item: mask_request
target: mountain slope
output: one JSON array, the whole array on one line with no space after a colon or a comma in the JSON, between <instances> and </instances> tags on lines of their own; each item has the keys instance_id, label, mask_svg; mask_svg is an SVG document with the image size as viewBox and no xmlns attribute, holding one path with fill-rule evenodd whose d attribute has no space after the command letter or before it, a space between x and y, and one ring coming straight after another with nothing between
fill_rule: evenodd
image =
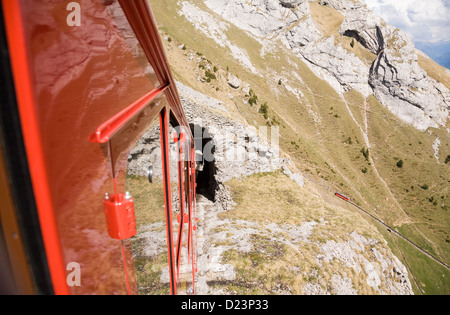
<instances>
[{"instance_id":1,"label":"mountain slope","mask_svg":"<svg viewBox=\"0 0 450 315\"><path fill-rule=\"evenodd\" d=\"M150 1L161 28L166 34L168 54L174 73L178 80L205 94L219 99L226 104L230 112L254 126L280 125L280 147L328 202L335 203L332 195L334 191L341 191L352 197L355 202L385 222L397 226L400 231L441 259L448 263L450 259L450 223L448 211L449 199L446 158L449 154L448 119L448 88L429 77L417 62L413 47L400 31L389 26L356 1L327 1L327 6L315 1L246 1L230 0L186 1L164 0ZM416 281L427 285L418 289L430 292L449 292L448 281L429 274L443 275L444 271L430 263L430 273L423 273L421 265L426 262L426 258L414 261L415 253L400 245L400 250L411 265L414 274L423 277ZM204 68L218 67L217 80L206 81ZM239 89L231 88L226 81L230 73L238 77L241 82ZM259 99L252 107L249 102L249 86ZM266 119L258 110L266 101L269 109ZM186 45L187 50L178 49L179 43ZM404 161L401 168L397 166L400 160Z\"/></svg>"}]
</instances>

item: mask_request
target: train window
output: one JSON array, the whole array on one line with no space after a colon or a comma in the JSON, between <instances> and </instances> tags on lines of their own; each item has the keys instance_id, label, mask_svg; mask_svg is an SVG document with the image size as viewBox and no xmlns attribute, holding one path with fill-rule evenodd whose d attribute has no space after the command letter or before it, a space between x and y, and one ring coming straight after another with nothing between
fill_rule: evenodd
<instances>
[{"instance_id":1,"label":"train window","mask_svg":"<svg viewBox=\"0 0 450 315\"><path fill-rule=\"evenodd\" d=\"M128 293L151 294L169 294L169 286L160 281L163 266L167 265L167 249L164 208L164 192L162 180L162 167L159 114L165 103L163 96L159 96L151 103L124 125L110 140L110 158L115 187L114 194L125 194L134 201L134 213L136 220L136 227L137 233L133 238L122 241L122 260L125 283ZM152 184L148 180L147 171L150 165L153 169L153 175ZM137 292L132 291L137 287Z\"/></svg>"},{"instance_id":2,"label":"train window","mask_svg":"<svg viewBox=\"0 0 450 315\"><path fill-rule=\"evenodd\" d=\"M190 240L189 227L190 218L187 203L188 188L186 185L188 182L186 171L187 155L190 151L187 146L186 135L179 127L175 128L171 126L169 129L171 135L170 156L171 161L170 165L172 193L172 208L174 212L174 218L173 222L174 230L174 243L176 274L177 294L188 294L193 291L192 284L192 262L190 256L190 248L189 244Z\"/></svg>"},{"instance_id":3,"label":"train window","mask_svg":"<svg viewBox=\"0 0 450 315\"><path fill-rule=\"evenodd\" d=\"M191 165L193 151L192 150L190 141L186 137L186 141L183 141L183 152L182 150L183 161L179 164L182 168L184 181L183 185L184 189L184 204L186 225L185 226L185 254L187 257L183 266L182 272L183 278L183 282L186 288L186 294L195 294L195 292L193 284L195 283L193 269L194 271L194 260L196 256L195 250L193 225L195 225L195 220L193 200L194 198L193 191L193 179L191 176L192 172Z\"/></svg>"},{"instance_id":4,"label":"train window","mask_svg":"<svg viewBox=\"0 0 450 315\"><path fill-rule=\"evenodd\" d=\"M161 148L159 119L156 119L139 140L128 156L128 161L126 179L126 189L134 199L137 228L137 235L131 240L138 294L143 295L153 295L170 294L169 279L169 273L163 274L164 269L168 264L167 239L165 212ZM148 173L149 167L152 171L150 183Z\"/></svg>"},{"instance_id":5,"label":"train window","mask_svg":"<svg viewBox=\"0 0 450 315\"><path fill-rule=\"evenodd\" d=\"M184 210L187 206L187 175L181 150L180 133L176 142L172 134L170 143L157 137L158 128L169 110L168 102L177 110L173 99L167 100L162 93L172 82L163 53L160 57L160 43L152 40L157 35L156 26L139 24L140 20L133 16L134 10L145 14L146 9L133 7L126 1L110 0L106 1L88 0L81 2L77 23L67 23L70 11L64 1L33 0L3 1L16 10L8 28L11 39L16 36L11 54L21 66L14 71L18 84L22 78L32 86L19 91L30 101L18 104L29 110L32 124L23 124L23 132L36 142L32 145L25 144L30 156L37 156L39 169L31 174L33 180L42 185L44 193L36 199L45 211L38 213L45 221L44 231L50 231L52 255L48 255L50 271L56 280L55 292L66 293L65 264L74 262L82 267L82 285L68 288L69 292L76 294L119 294L134 293L134 287L142 294L175 293L172 278L181 283L184 258L190 249L185 250L188 239ZM133 201L138 233L133 239L111 237L111 230L106 224L111 216L105 220L109 200L114 212L119 206L111 197ZM172 183L168 189L166 178L158 172L166 172L170 168ZM159 135L169 138L166 122ZM152 184L148 180L147 170L152 167ZM177 262L176 277L173 269L175 258ZM143 162L134 163L140 154ZM156 59L144 52L158 54ZM100 128L102 137L95 138ZM170 146L171 157L165 155ZM171 268L167 273L167 260ZM172 230L172 218L176 227ZM164 146L165 154L159 153ZM175 213L171 217L172 205Z\"/></svg>"},{"instance_id":6,"label":"train window","mask_svg":"<svg viewBox=\"0 0 450 315\"><path fill-rule=\"evenodd\" d=\"M113 151L117 176L112 179L107 159L108 145L88 142L89 135L100 125L140 98L161 85L153 68L148 61L118 1L99 1L89 0L80 2L80 24L75 26L67 24L67 1L21 0L7 2L14 5L19 10L13 20L21 20L24 26L23 34L19 28L10 31L19 39L23 36L25 54L27 58L25 66L29 69L34 99L33 109L36 113L36 130L31 129L30 124L23 126L25 133L32 134L41 141L43 168L48 179L48 187L60 242L62 246L62 258L55 254L48 259L66 262L75 262L82 266L82 286L69 288L71 292L77 294L124 294L120 259L116 259L116 254L121 252L115 241L108 238L102 202L105 192L113 193L113 179L125 190L125 166L127 161L126 140L130 144L137 140L125 133L114 136L110 143ZM128 132L140 124L135 120L125 128ZM122 137L129 137L120 143ZM144 114L146 119L152 116ZM144 120L140 114L138 118Z\"/></svg>"},{"instance_id":7,"label":"train window","mask_svg":"<svg viewBox=\"0 0 450 315\"><path fill-rule=\"evenodd\" d=\"M91 128L105 121L150 91L161 85L130 25L118 1L84 1L80 8L81 20L80 26L69 26L65 18L71 13L67 9L67 3L63 1L52 1L37 0L33 1L22 1L23 18L26 23L26 37L33 77L39 97L38 112L43 121L48 137L64 137L69 144L71 130L78 129L85 129L89 132L94 132ZM61 123L48 124L49 120ZM63 130L54 130L59 127Z\"/></svg>"},{"instance_id":8,"label":"train window","mask_svg":"<svg viewBox=\"0 0 450 315\"><path fill-rule=\"evenodd\" d=\"M179 259L182 253L182 247L179 241L182 241L182 225L180 225L181 220L183 220L182 213L182 208L180 202L180 183L182 183L178 169L179 153L179 130L171 125L169 127L169 136L170 176L172 204L173 222L172 221L173 229L173 248L175 259L175 273L178 295L180 291L179 272L178 265Z\"/></svg>"}]
</instances>

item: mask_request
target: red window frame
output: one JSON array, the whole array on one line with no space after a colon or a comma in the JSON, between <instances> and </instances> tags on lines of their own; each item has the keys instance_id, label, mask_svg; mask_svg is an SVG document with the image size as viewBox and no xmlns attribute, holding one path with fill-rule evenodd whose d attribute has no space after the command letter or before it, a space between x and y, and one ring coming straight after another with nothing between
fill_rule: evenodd
<instances>
[{"instance_id":1,"label":"red window frame","mask_svg":"<svg viewBox=\"0 0 450 315\"><path fill-rule=\"evenodd\" d=\"M169 105L164 107L159 114L161 130L161 146L164 175L163 177L169 258L171 294L177 294L175 268L177 267L173 251L172 228L172 209L170 185L168 126L170 118L175 119L178 125L186 127L185 135L189 140L191 155L190 167L191 177L183 178L184 172L180 172L182 177L179 184L180 194L185 195L184 188L184 180L188 181L189 192L188 196L189 214L189 251L193 266L195 266L193 231L195 224L193 215L195 211L195 162L192 158L194 150L193 145L193 137L183 111L178 93L168 65L167 60L152 11L147 0L118 0L133 30L157 76L161 86L151 91L100 125L93 134L89 137L89 141L100 144L107 143L115 133L160 95L164 92ZM33 83L30 72L30 67L26 49L25 26L21 13L22 9L20 1L2 0L13 74L16 81L20 83L20 88L16 89L17 101L23 129L23 133L38 212L51 278L55 294L64 295L70 294L66 279L66 270L62 252L62 247L59 236L45 164L43 151L37 118ZM195 269L193 267L193 280L195 280Z\"/></svg>"},{"instance_id":2,"label":"red window frame","mask_svg":"<svg viewBox=\"0 0 450 315\"><path fill-rule=\"evenodd\" d=\"M177 295L177 285L179 281L180 255L185 222L185 181L189 180L184 175L182 144L189 137L191 157L194 151L192 134L183 111L180 98L171 74L151 9L147 1L119 1L150 63L153 67L158 78L162 85L147 94L99 126L89 138L91 142L99 143L107 143L116 132L146 107L156 98L164 92L169 104L169 108L163 108L160 114L161 146L163 167L164 173L163 177L167 239L168 258L170 281L170 291L172 295ZM181 216L175 253L173 252L174 246L173 237L171 192L170 187L170 165L168 124L170 120L174 121L175 125L184 127L178 142L178 168L180 211ZM195 284L195 273L197 268L194 268L194 251L192 250L194 243L191 239L194 224L190 214L188 220L188 254L193 266L193 284ZM193 184L189 184L189 191L193 188ZM191 203L192 195L190 195L188 202ZM196 182L194 177L192 182Z\"/></svg>"}]
</instances>

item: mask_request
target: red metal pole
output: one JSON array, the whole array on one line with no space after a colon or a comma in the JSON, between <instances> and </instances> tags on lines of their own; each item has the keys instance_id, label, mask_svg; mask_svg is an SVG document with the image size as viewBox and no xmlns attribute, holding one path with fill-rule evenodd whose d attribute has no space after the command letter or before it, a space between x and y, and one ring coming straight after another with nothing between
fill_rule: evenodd
<instances>
[{"instance_id":1,"label":"red metal pole","mask_svg":"<svg viewBox=\"0 0 450 315\"><path fill-rule=\"evenodd\" d=\"M66 280L66 270L62 253L59 234L52 202L42 145L41 134L37 119L34 84L26 48L25 32L21 2L14 0L2 0L9 49L16 90L16 94L26 150L37 208L50 274L55 295L66 295L70 293Z\"/></svg>"},{"instance_id":2,"label":"red metal pole","mask_svg":"<svg viewBox=\"0 0 450 315\"><path fill-rule=\"evenodd\" d=\"M164 188L165 208L167 239L168 259L170 279L170 289L172 295L177 295L177 290L175 280L175 263L173 245L172 215L172 203L170 179L170 157L169 152L168 129L168 112L165 107L160 114L160 127L162 159L163 181Z\"/></svg>"}]
</instances>

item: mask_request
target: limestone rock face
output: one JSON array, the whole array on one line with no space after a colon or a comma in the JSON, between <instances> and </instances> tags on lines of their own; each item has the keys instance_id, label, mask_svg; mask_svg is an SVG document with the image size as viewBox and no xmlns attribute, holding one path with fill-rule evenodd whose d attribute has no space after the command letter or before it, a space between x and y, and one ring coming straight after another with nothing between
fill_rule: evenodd
<instances>
[{"instance_id":1,"label":"limestone rock face","mask_svg":"<svg viewBox=\"0 0 450 315\"><path fill-rule=\"evenodd\" d=\"M299 18L298 13L291 10L295 3L300 3L300 0L281 0L287 5L282 5L279 0L258 0L250 2L241 0L206 0L205 4L212 10L223 17L226 20L234 24L240 28L250 32L257 37L263 37L273 32L283 29L286 25L294 22ZM287 3L293 3L288 6Z\"/></svg>"},{"instance_id":2,"label":"limestone rock face","mask_svg":"<svg viewBox=\"0 0 450 315\"><path fill-rule=\"evenodd\" d=\"M366 48L371 52L377 55L385 46L382 30L386 25L382 19L374 14L364 6L360 4L353 3L351 8L342 8L342 3L339 1L334 1L330 3L339 11L344 14L345 18L338 31L340 35L345 35L353 37L361 43Z\"/></svg>"},{"instance_id":3,"label":"limestone rock face","mask_svg":"<svg viewBox=\"0 0 450 315\"><path fill-rule=\"evenodd\" d=\"M318 26L314 21L311 16L310 9L309 5L307 1L302 1L296 9L299 13L296 14L301 18L283 35L286 37L289 47L298 53L298 48L304 47L312 44L323 36L322 32Z\"/></svg>"},{"instance_id":4,"label":"limestone rock face","mask_svg":"<svg viewBox=\"0 0 450 315\"><path fill-rule=\"evenodd\" d=\"M320 25L311 12L311 0L257 0L250 2L243 0L206 0L205 4L225 20L246 31L263 44L263 51L270 50L275 38L279 39L312 69L316 75L325 80L340 94L351 89L356 90L366 97L372 94L393 113L404 121L423 131L431 127L446 127L450 105L450 91L442 84L427 76L426 72L419 66L414 45L405 33L395 28L376 15L361 1L347 0L330 0L318 2L327 10L332 10L343 16L343 21L334 34L325 34ZM375 57L368 62L354 51L345 48L341 40L346 38L352 38Z\"/></svg>"},{"instance_id":5,"label":"limestone rock face","mask_svg":"<svg viewBox=\"0 0 450 315\"><path fill-rule=\"evenodd\" d=\"M210 139L215 148L212 175L216 184L214 202L201 195L197 195L196 210L198 218L198 278L197 293L202 294L229 294L230 292L214 289L214 283L232 283L238 279L238 272L232 264L223 262L223 255L230 250L236 250L243 254L247 254L260 250L258 238L252 238L256 235L267 240L276 248L290 247L301 248L302 254L310 249L314 253L310 260L314 265L306 276L309 280L302 286L303 294L333 294L350 295L361 294L355 287L354 281L349 275L356 274L375 292L381 294L413 294L407 269L390 251L384 242L364 236L354 231L341 237L321 242L312 239L316 229L329 228L329 222L323 218L304 222L298 225L286 223L278 224L273 222L261 223L254 221L221 219L219 214L232 208L234 203L224 184L234 178L248 176L252 174L280 170L301 188L308 184L301 175L292 171L295 167L288 158L277 156L275 147L267 140L246 125L223 116L217 112L225 108L225 104L177 82L177 86L179 91L188 122L194 125L194 136L196 141L199 135L195 132L198 126L201 132L200 136ZM161 165L158 124L146 132L132 151L128 160L128 173L145 176L147 164L153 164L155 177L161 177ZM155 223L145 227L138 237L145 246L142 253L146 257L155 257L164 252L165 245L163 236L166 232L162 223ZM331 265L337 267L328 280L317 271ZM169 283L169 267L165 267L160 275L160 282ZM277 294L292 294L287 287L273 287L271 291ZM299 266L290 266L292 272L299 273L301 269ZM177 198L173 203L176 212ZM171 159L176 163L176 158Z\"/></svg>"},{"instance_id":6,"label":"limestone rock face","mask_svg":"<svg viewBox=\"0 0 450 315\"><path fill-rule=\"evenodd\" d=\"M304 58L312 64L322 69L325 69L327 73L333 77L340 85L338 88L340 92L354 89L366 96L372 93L367 83L367 79L369 74L369 68L356 55L350 54L340 45L335 46L333 37L329 37L321 41L316 42L315 45L309 45L303 49L301 53Z\"/></svg>"},{"instance_id":7,"label":"limestone rock face","mask_svg":"<svg viewBox=\"0 0 450 315\"><path fill-rule=\"evenodd\" d=\"M178 82L177 85L180 92L182 102L188 121L198 127L203 128L203 136L212 139L211 145L204 149L204 158L214 163L216 169L215 178L216 182L220 185L236 177L245 176L261 172L269 172L280 169L288 162L279 155L278 148L274 146L270 143L270 139L265 139L258 134L256 128L251 128L243 124L225 117L219 114L212 107L206 107L203 99L198 97L198 93L186 86ZM194 129L194 137L197 137ZM213 155L209 154L213 151Z\"/></svg>"},{"instance_id":8,"label":"limestone rock face","mask_svg":"<svg viewBox=\"0 0 450 315\"><path fill-rule=\"evenodd\" d=\"M386 28L387 33L388 45L378 55L370 70L369 81L376 97L395 114L402 119L423 131L430 127L438 128L440 126L445 126L448 116L448 110L450 107L450 92L443 84L438 82L427 76L426 72L419 66L417 60L418 58L413 44L406 34L391 27Z\"/></svg>"},{"instance_id":9,"label":"limestone rock face","mask_svg":"<svg viewBox=\"0 0 450 315\"><path fill-rule=\"evenodd\" d=\"M303 179L301 175L290 171L292 167L292 162L285 158L280 156L279 148L263 137L259 135L257 130L223 116L217 112L225 109L223 103L198 92L177 81L177 86L180 93L180 97L189 123L193 126L193 134L195 139L210 139L210 142L203 147L203 157L213 170L213 176L211 188L217 204L226 208L231 199L223 184L234 178L248 176L256 173L267 172L283 169L290 172L289 176L299 184L303 186ZM152 164L154 177L162 178L161 157L161 150L159 142L159 126L155 126L147 131L131 151L128 160L128 174L146 176L148 166ZM176 155L176 146L170 145L170 154ZM176 169L176 158L173 158L171 168ZM171 174L172 180L177 181L176 174ZM173 129L168 131L172 133Z\"/></svg>"}]
</instances>

